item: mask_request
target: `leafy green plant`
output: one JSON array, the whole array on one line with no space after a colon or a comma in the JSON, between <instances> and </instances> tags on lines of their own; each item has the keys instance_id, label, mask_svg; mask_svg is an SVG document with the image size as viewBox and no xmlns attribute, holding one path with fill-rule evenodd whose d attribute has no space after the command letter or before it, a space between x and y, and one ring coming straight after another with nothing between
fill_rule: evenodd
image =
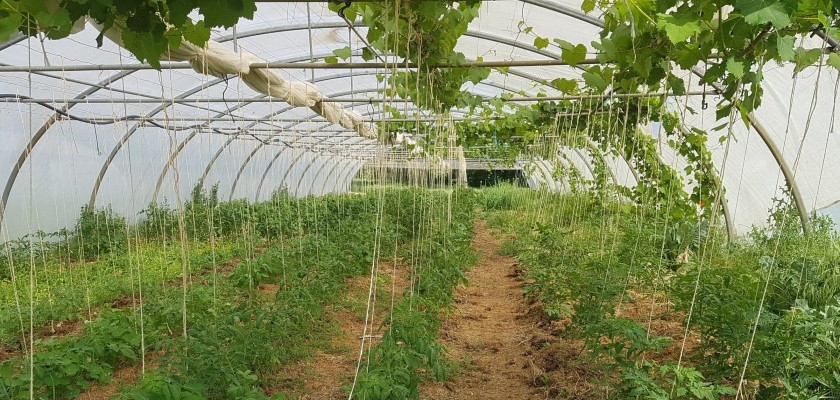
<instances>
[{"instance_id":1,"label":"leafy green plant","mask_svg":"<svg viewBox=\"0 0 840 400\"><path fill-rule=\"evenodd\" d=\"M128 245L128 230L125 218L116 214L110 206L103 209L94 209L86 206L81 209L81 213L71 234L69 247L78 260L90 260L105 254L124 252Z\"/></svg>"},{"instance_id":2,"label":"leafy green plant","mask_svg":"<svg viewBox=\"0 0 840 400\"><path fill-rule=\"evenodd\" d=\"M33 344L38 350L31 358L13 359L0 363L0 394L9 399L27 399L33 394L37 399L68 398L76 397L94 381L102 383L107 382L112 371L119 366L137 362L140 351L141 338L136 329L136 319L119 311L103 311L96 322L87 327L85 335L63 339L51 339ZM31 375L29 371L30 362L35 366ZM30 380L34 385L34 393L30 392ZM152 340L154 336L151 331L146 340Z\"/></svg>"}]
</instances>

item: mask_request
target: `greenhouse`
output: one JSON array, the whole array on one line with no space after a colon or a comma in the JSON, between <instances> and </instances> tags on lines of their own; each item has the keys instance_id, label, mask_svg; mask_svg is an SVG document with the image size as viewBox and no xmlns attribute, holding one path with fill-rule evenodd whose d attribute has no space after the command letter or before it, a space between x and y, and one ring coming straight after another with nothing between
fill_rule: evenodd
<instances>
[{"instance_id":1,"label":"greenhouse","mask_svg":"<svg viewBox=\"0 0 840 400\"><path fill-rule=\"evenodd\" d=\"M840 120L840 2L836 0L465 0L288 1L268 0L5 0L0 3L0 233L0 399L840 399Z\"/></svg>"}]
</instances>

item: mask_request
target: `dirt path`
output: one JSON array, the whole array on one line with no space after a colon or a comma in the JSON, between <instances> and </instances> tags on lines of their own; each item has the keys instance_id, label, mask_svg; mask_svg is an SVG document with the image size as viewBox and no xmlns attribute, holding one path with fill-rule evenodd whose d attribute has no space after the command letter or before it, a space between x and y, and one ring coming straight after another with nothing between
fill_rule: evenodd
<instances>
[{"instance_id":1,"label":"dirt path","mask_svg":"<svg viewBox=\"0 0 840 400\"><path fill-rule=\"evenodd\" d=\"M531 399L544 397L541 390L530 385L541 372L528 358L535 328L530 318L526 318L528 308L523 299L521 281L517 280L516 258L496 254L502 242L488 229L486 221L478 220L475 226L475 234L471 245L480 252L481 260L467 274L469 285L456 288L455 309L450 317L443 322L441 340L451 357L462 365L463 373L444 384L430 383L423 387L421 393L421 399Z\"/></svg>"}]
</instances>

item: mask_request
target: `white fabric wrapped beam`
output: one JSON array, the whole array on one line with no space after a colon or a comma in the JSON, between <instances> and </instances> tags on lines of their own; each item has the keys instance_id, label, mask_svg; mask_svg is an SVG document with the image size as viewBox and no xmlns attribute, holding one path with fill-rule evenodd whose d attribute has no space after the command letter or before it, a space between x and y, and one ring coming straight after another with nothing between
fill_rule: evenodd
<instances>
[{"instance_id":1,"label":"white fabric wrapped beam","mask_svg":"<svg viewBox=\"0 0 840 400\"><path fill-rule=\"evenodd\" d=\"M251 68L251 64L261 64L267 61L249 52L235 52L220 43L209 40L203 48L182 40L179 48L162 55L161 59L167 61L188 62L196 72L217 77L237 75L250 87L256 91L281 100L295 107L308 107L332 123L355 131L361 136L374 139L378 137L377 127L369 121L365 121L362 115L353 110L348 110L334 102L323 102L325 97L316 86L308 82L286 80L279 72L266 68ZM115 29L105 30L105 36L118 45L124 47L120 32ZM101 31L104 27L90 20L94 27Z\"/></svg>"}]
</instances>

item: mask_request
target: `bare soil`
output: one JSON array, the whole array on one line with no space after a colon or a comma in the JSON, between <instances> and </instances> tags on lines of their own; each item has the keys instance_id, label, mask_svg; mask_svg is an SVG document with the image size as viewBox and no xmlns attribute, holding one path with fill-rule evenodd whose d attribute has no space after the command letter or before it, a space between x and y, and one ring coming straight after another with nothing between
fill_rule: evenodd
<instances>
[{"instance_id":1,"label":"bare soil","mask_svg":"<svg viewBox=\"0 0 840 400\"><path fill-rule=\"evenodd\" d=\"M524 300L522 290L523 282L518 280L517 259L496 254L502 241L491 233L485 221L480 220L475 223L475 235L471 245L480 252L482 260L467 273L469 285L456 288L455 307L450 316L443 321L441 340L451 357L462 366L462 373L445 383L430 382L422 387L421 399L534 399L545 398L542 390L533 384L543 372L530 356L532 340L542 332L528 315L528 307Z\"/></svg>"},{"instance_id":2,"label":"bare soil","mask_svg":"<svg viewBox=\"0 0 840 400\"><path fill-rule=\"evenodd\" d=\"M279 392L283 392L292 398L317 400L346 399L348 393L341 388L351 385L356 370L362 337L365 327L366 306L370 287L370 275L351 278L347 283L347 290L340 301L327 307L327 317L338 324L338 331L330 340L329 346L325 349L318 349L311 357L283 367L272 377L274 384L265 391L270 395ZM365 343L375 345L383 332L379 330L385 317L388 315L391 302L399 301L410 282L410 268L394 263L382 262L377 269L376 282L385 286L379 288L380 297L376 300L372 321L368 323L368 333L371 339Z\"/></svg>"},{"instance_id":3,"label":"bare soil","mask_svg":"<svg viewBox=\"0 0 840 400\"><path fill-rule=\"evenodd\" d=\"M108 400L123 387L132 385L139 381L143 374L142 367L139 363L135 365L129 366L118 369L113 373L109 382L101 385L97 383L93 383L91 387L81 393L77 399L82 400ZM161 356L161 353L146 354L146 370L156 369L158 365L153 361Z\"/></svg>"}]
</instances>

